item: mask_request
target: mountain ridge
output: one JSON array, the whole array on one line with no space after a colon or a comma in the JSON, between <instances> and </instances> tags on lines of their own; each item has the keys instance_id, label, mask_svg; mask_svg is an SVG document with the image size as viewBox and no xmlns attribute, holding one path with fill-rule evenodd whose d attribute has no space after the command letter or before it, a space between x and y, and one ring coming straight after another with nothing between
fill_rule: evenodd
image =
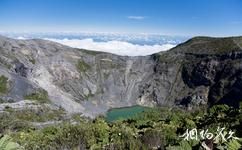
<instances>
[{"instance_id":1,"label":"mountain ridge","mask_svg":"<svg viewBox=\"0 0 242 150\"><path fill-rule=\"evenodd\" d=\"M200 54L204 53L211 54L222 53L233 52L242 51L242 38L241 36L231 37L220 37L222 38L216 37L210 37L202 36L198 36L190 39L183 43L179 44L175 47L170 50L176 52L195 53ZM199 51L195 51L198 50L199 48Z\"/></svg>"}]
</instances>

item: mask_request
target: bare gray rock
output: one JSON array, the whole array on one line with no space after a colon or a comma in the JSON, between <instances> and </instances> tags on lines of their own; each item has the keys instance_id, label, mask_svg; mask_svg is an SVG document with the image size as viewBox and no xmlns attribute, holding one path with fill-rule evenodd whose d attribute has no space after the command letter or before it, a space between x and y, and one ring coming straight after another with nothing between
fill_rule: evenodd
<instances>
[{"instance_id":1,"label":"bare gray rock","mask_svg":"<svg viewBox=\"0 0 242 150\"><path fill-rule=\"evenodd\" d=\"M54 105L59 106L63 108L70 113L82 113L86 116L93 117L104 113L110 108L136 105L157 106L170 106L179 105L188 107L225 102L232 105L237 105L240 100L242 100L241 91L242 54L241 50L242 40L240 37L234 38L214 38L200 37L194 38L166 52L159 53L148 56L134 57L122 56L101 52L97 52L71 48L60 44L40 39L28 40L16 40L3 37L0 37L0 74L7 76L12 84L7 94L0 96L3 98L10 97L17 101L22 100L25 95L34 91L39 88L45 89L48 93L50 99Z\"/></svg>"}]
</instances>

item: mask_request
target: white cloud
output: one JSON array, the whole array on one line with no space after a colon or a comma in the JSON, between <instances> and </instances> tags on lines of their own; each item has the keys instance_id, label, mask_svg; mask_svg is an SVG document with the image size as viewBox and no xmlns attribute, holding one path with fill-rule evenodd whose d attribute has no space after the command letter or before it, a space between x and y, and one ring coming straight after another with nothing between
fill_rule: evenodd
<instances>
[{"instance_id":1,"label":"white cloud","mask_svg":"<svg viewBox=\"0 0 242 150\"><path fill-rule=\"evenodd\" d=\"M129 16L126 18L136 20L142 20L146 18L143 16Z\"/></svg>"},{"instance_id":2,"label":"white cloud","mask_svg":"<svg viewBox=\"0 0 242 150\"><path fill-rule=\"evenodd\" d=\"M26 38L24 37L20 36L16 38L19 40L26 40Z\"/></svg>"},{"instance_id":3,"label":"white cloud","mask_svg":"<svg viewBox=\"0 0 242 150\"><path fill-rule=\"evenodd\" d=\"M120 55L135 56L140 56L149 55L157 52L164 51L165 51L175 46L176 45L171 44L167 43L169 44L157 45L159 44L153 45L143 45L133 44L128 42L120 41L115 41L101 42L97 42L92 39L81 39L83 40L77 39L46 39L49 40L53 41L72 47L77 48L81 48L89 50L101 51L106 52L112 53Z\"/></svg>"}]
</instances>

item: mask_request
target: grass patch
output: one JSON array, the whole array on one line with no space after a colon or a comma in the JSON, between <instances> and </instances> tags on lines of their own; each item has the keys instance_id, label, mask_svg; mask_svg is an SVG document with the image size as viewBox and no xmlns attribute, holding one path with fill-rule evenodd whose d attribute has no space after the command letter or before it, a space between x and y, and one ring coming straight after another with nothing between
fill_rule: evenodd
<instances>
[{"instance_id":1,"label":"grass patch","mask_svg":"<svg viewBox=\"0 0 242 150\"><path fill-rule=\"evenodd\" d=\"M29 60L32 64L36 64L36 60L33 58L29 58Z\"/></svg>"},{"instance_id":2,"label":"grass patch","mask_svg":"<svg viewBox=\"0 0 242 150\"><path fill-rule=\"evenodd\" d=\"M7 87L8 79L8 78L2 75L0 77L0 94L4 94L7 93L8 89Z\"/></svg>"},{"instance_id":3,"label":"grass patch","mask_svg":"<svg viewBox=\"0 0 242 150\"><path fill-rule=\"evenodd\" d=\"M79 60L76 66L79 72L82 73L80 72L85 72L91 68L91 66L82 60Z\"/></svg>"},{"instance_id":4,"label":"grass patch","mask_svg":"<svg viewBox=\"0 0 242 150\"><path fill-rule=\"evenodd\" d=\"M26 55L26 56L28 59L32 64L36 64L36 61L34 57L29 55Z\"/></svg>"},{"instance_id":5,"label":"grass patch","mask_svg":"<svg viewBox=\"0 0 242 150\"><path fill-rule=\"evenodd\" d=\"M15 117L15 119L22 120L22 121L37 122L44 122L52 120L59 120L63 119L62 117L65 113L63 109L54 110L50 110L52 109L46 107L42 107L42 108L37 109L39 110L31 109L17 110L9 109L7 110L10 114L11 115Z\"/></svg>"},{"instance_id":6,"label":"grass patch","mask_svg":"<svg viewBox=\"0 0 242 150\"><path fill-rule=\"evenodd\" d=\"M65 111L62 109L57 109L53 110L47 107L43 106L37 109L29 109L31 108L20 110L16 110L10 107L7 107L3 110L6 112L0 113L0 121L1 119L0 126L0 134L11 131L14 132L22 131L26 131L34 128L32 124L31 126L31 122L37 122L56 121L62 120L64 119L63 116L65 115Z\"/></svg>"},{"instance_id":7,"label":"grass patch","mask_svg":"<svg viewBox=\"0 0 242 150\"><path fill-rule=\"evenodd\" d=\"M195 37L183 43L172 49L170 50L172 51L185 53L200 54L212 54L212 55L216 54L220 55L225 54L230 52L241 51L241 48L239 47L242 42L242 41L241 37L234 37L220 38L202 37Z\"/></svg>"},{"instance_id":8,"label":"grass patch","mask_svg":"<svg viewBox=\"0 0 242 150\"><path fill-rule=\"evenodd\" d=\"M9 69L11 68L11 64L10 64L4 59L0 57L0 64L5 67Z\"/></svg>"},{"instance_id":9,"label":"grass patch","mask_svg":"<svg viewBox=\"0 0 242 150\"><path fill-rule=\"evenodd\" d=\"M81 49L77 49L87 54L95 56L95 55L104 53L106 52L101 52L89 50Z\"/></svg>"},{"instance_id":10,"label":"grass patch","mask_svg":"<svg viewBox=\"0 0 242 150\"><path fill-rule=\"evenodd\" d=\"M2 103L6 103L5 102L4 100L0 98L0 104Z\"/></svg>"},{"instance_id":11,"label":"grass patch","mask_svg":"<svg viewBox=\"0 0 242 150\"><path fill-rule=\"evenodd\" d=\"M10 131L13 132L26 130L32 127L31 126L27 121L25 121L17 119L14 115L7 111L7 112L4 113L0 113L0 134L2 134L6 133Z\"/></svg>"},{"instance_id":12,"label":"grass patch","mask_svg":"<svg viewBox=\"0 0 242 150\"><path fill-rule=\"evenodd\" d=\"M33 93L32 93L28 95L24 96L24 99L36 101L40 103L49 103L50 102L48 94L48 92L44 90L40 90L40 91Z\"/></svg>"}]
</instances>

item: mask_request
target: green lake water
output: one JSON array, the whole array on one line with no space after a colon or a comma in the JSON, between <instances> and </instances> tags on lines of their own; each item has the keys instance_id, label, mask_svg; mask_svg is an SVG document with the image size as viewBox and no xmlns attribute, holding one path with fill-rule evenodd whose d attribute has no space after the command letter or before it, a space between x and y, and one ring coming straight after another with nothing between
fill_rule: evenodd
<instances>
[{"instance_id":1,"label":"green lake water","mask_svg":"<svg viewBox=\"0 0 242 150\"><path fill-rule=\"evenodd\" d=\"M146 110L147 109L148 109L147 107L139 106L131 106L131 107L115 108L109 110L106 115L106 119L109 123L110 122L122 119L127 119L133 117L138 114Z\"/></svg>"}]
</instances>

